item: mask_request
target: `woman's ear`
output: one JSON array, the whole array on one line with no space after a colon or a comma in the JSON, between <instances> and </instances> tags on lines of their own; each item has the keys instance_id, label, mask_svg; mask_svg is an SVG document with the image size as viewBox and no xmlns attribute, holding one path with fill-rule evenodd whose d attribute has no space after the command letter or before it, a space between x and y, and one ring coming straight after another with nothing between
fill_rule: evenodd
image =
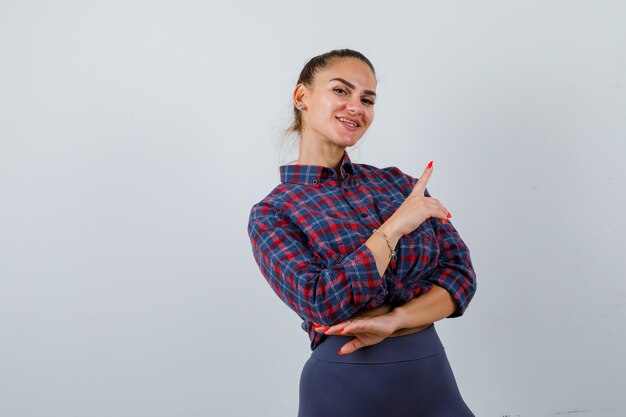
<instances>
[{"instance_id":1,"label":"woman's ear","mask_svg":"<svg viewBox=\"0 0 626 417\"><path fill-rule=\"evenodd\" d=\"M307 87L304 84L300 83L295 87L293 95L294 103L295 104L293 105L297 107L299 103L302 103L306 108L307 104L307 99L308 91Z\"/></svg>"}]
</instances>

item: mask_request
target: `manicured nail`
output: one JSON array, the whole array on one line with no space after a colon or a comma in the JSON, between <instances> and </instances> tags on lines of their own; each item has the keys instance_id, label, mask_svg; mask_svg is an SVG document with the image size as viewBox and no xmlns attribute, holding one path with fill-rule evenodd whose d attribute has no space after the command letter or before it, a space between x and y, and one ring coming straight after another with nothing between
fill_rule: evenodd
<instances>
[{"instance_id":1,"label":"manicured nail","mask_svg":"<svg viewBox=\"0 0 626 417\"><path fill-rule=\"evenodd\" d=\"M341 355L343 354L341 350L342 349L339 349L338 354Z\"/></svg>"},{"instance_id":2,"label":"manicured nail","mask_svg":"<svg viewBox=\"0 0 626 417\"><path fill-rule=\"evenodd\" d=\"M345 329L346 328L342 328L338 331L341 333L343 333Z\"/></svg>"},{"instance_id":3,"label":"manicured nail","mask_svg":"<svg viewBox=\"0 0 626 417\"><path fill-rule=\"evenodd\" d=\"M312 326L314 327L312 328L318 329L316 328L323 327L321 325L317 324Z\"/></svg>"},{"instance_id":4,"label":"manicured nail","mask_svg":"<svg viewBox=\"0 0 626 417\"><path fill-rule=\"evenodd\" d=\"M447 213L447 217L450 218L453 216L448 212Z\"/></svg>"},{"instance_id":5,"label":"manicured nail","mask_svg":"<svg viewBox=\"0 0 626 417\"><path fill-rule=\"evenodd\" d=\"M427 169L430 169L432 167L433 163L433 161L430 161L427 167Z\"/></svg>"}]
</instances>

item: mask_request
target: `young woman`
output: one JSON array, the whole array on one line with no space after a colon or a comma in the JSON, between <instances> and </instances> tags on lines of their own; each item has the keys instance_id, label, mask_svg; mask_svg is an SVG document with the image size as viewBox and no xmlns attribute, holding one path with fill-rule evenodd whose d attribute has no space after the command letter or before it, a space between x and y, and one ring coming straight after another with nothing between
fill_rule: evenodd
<instances>
[{"instance_id":1,"label":"young woman","mask_svg":"<svg viewBox=\"0 0 626 417\"><path fill-rule=\"evenodd\" d=\"M382 417L465 417L474 416L461 397L443 346L435 331L434 322L444 318L462 316L476 291L476 278L468 249L449 220L451 215L443 204L428 193L426 187L433 170L432 160L418 180L395 167L379 168L366 164L352 163L345 149L356 144L373 122L376 97L375 71L369 60L357 51L344 49L331 51L313 58L303 68L293 94L295 119L290 130L300 135L299 159L296 164L280 166L281 183L251 209L248 230L254 256L262 274L279 297L303 319L302 327L310 337L312 353L301 372L299 417Z\"/></svg>"}]
</instances>

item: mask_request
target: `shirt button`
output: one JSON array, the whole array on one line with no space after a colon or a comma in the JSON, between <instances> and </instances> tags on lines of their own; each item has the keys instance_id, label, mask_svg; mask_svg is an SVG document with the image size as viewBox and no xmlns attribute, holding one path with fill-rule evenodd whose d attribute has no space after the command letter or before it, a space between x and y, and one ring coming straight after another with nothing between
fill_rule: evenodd
<instances>
[{"instance_id":1,"label":"shirt button","mask_svg":"<svg viewBox=\"0 0 626 417\"><path fill-rule=\"evenodd\" d=\"M317 178L316 180L315 178L313 181L313 184L317 184L318 182Z\"/></svg>"}]
</instances>

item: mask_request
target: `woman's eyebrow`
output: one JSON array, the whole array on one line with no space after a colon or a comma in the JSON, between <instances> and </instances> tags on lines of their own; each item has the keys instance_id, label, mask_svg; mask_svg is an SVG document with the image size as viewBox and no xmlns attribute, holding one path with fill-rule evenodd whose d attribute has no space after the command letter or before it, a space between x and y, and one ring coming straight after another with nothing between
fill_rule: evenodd
<instances>
[{"instance_id":1,"label":"woman's eyebrow","mask_svg":"<svg viewBox=\"0 0 626 417\"><path fill-rule=\"evenodd\" d=\"M335 80L339 81L343 83L349 87L353 89L355 89L355 86L349 82L341 78L334 78L329 81L335 81ZM368 90L364 90L364 93L368 95L371 95L376 96L376 94L374 91Z\"/></svg>"}]
</instances>

